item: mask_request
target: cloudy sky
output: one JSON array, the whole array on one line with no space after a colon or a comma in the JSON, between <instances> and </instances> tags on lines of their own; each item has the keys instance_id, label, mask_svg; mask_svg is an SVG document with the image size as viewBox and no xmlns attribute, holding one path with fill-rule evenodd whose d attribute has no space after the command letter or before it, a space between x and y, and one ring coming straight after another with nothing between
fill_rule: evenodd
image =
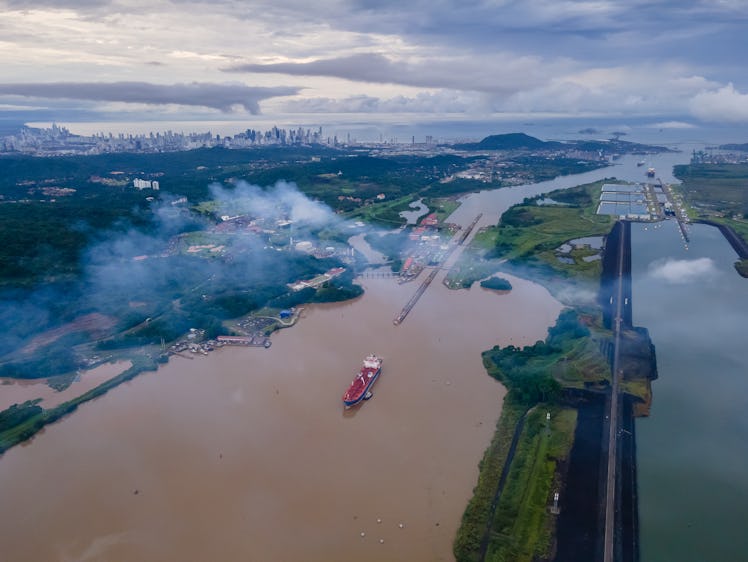
<instances>
[{"instance_id":1,"label":"cloudy sky","mask_svg":"<svg viewBox=\"0 0 748 562\"><path fill-rule=\"evenodd\" d=\"M327 114L400 114L484 116L511 115L639 117L709 123L748 123L748 74L744 60L748 49L748 0L589 0L379 0L170 0L0 0L0 115L79 115L91 118L117 115L120 120L143 115L166 118L245 119L250 115Z\"/></svg>"}]
</instances>

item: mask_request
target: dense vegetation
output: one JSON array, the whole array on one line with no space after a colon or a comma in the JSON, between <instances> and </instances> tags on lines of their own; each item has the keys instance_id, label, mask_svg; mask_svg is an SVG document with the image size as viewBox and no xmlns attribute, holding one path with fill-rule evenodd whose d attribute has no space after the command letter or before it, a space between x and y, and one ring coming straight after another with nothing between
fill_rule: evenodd
<instances>
[{"instance_id":1,"label":"dense vegetation","mask_svg":"<svg viewBox=\"0 0 748 562\"><path fill-rule=\"evenodd\" d=\"M570 309L561 313L555 326L550 328L546 340L537 342L533 345L520 348L509 346L502 348L498 346L484 353L484 362L490 375L500 380L509 389L509 398L514 402L530 406L540 402L554 401L559 395L561 384L554 375L557 365L566 363L565 369L573 374L566 377L571 378L575 371L584 371L589 367L587 354L580 352L591 333L589 328L581 323L579 316L574 310ZM607 360L598 353L597 357L600 364L599 374L606 373Z\"/></svg>"},{"instance_id":2,"label":"dense vegetation","mask_svg":"<svg viewBox=\"0 0 748 562\"><path fill-rule=\"evenodd\" d=\"M510 291L512 287L511 283L507 279L499 277L491 277L487 279L480 282L481 287L487 288L495 290L506 291Z\"/></svg>"}]
</instances>

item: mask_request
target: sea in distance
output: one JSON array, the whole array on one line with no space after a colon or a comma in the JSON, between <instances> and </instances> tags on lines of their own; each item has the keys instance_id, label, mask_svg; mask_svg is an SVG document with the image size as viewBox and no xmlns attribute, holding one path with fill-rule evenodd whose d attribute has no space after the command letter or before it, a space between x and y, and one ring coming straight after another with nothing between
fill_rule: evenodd
<instances>
[{"instance_id":1,"label":"sea in distance","mask_svg":"<svg viewBox=\"0 0 748 562\"><path fill-rule=\"evenodd\" d=\"M392 326L392 319L416 288L386 279L360 279L367 293L350 303L309 307L298 326L275 335L272 349L228 349L192 361L176 358L156 373L147 373L88 404L0 459L0 482L6 499L0 506L0 542L6 560L205 560L220 552L227 558L331 560L355 551L360 560L452 560L451 541L477 475L477 463L493 432L504 391L483 371L479 352L496 344L525 345L542 338L562 307L546 290L529 281L512 278L513 291L504 296L475 287L468 291L448 291L438 278L401 326ZM737 534L745 513L745 425L737 417L745 408L743 383L725 367L745 370L738 341L730 352L703 340L700 347L685 343L684 322L695 339L704 336L703 319L712 318L709 328L721 333L723 309L711 301L727 284L745 282L730 269L734 255L715 229L695 226L688 259L679 255L678 239L650 247L634 232L634 317L637 324L650 328L657 349L660 378L655 383L652 416L637 423L643 561L736 559L711 553L746 552ZM624 156L614 166L548 182L468 195L450 220L466 224L483 211L481 225L495 223L503 210L529 196L608 177L642 182L638 156ZM646 157L665 182L673 181L671 165L688 162L691 150L708 144L746 139L712 137L692 128L646 128L625 140L678 145L683 151ZM364 355L373 351L385 357L384 371L373 400L353 412L343 412L339 399ZM712 240L703 252L715 277L684 285L692 291L673 303L668 279L653 274L662 260L688 261L698 257L700 240ZM561 138L576 125L554 123L546 135L511 123L503 132L522 130L543 139ZM702 549L690 548L691 556L671 556L680 544L703 539ZM710 536L742 546L740 550L721 550L707 540ZM643 233L651 237L677 232L672 222ZM641 280L657 285L660 296L648 302ZM688 364L667 369L681 355ZM166 130L149 121L147 131ZM701 487L692 505L686 501Z\"/></svg>"},{"instance_id":2,"label":"sea in distance","mask_svg":"<svg viewBox=\"0 0 748 562\"><path fill-rule=\"evenodd\" d=\"M710 145L734 142L747 142L745 129L731 124L706 124L687 119L663 122L645 118L560 117L512 114L503 116L492 114L481 116L467 116L460 114L426 115L402 114L373 115L368 114L285 114L281 115L258 115L246 120L180 120L148 119L119 122L116 115L109 121L60 120L56 123L69 128L74 134L89 135L101 133L146 134L153 132L203 133L208 132L224 136L237 134L250 128L263 131L276 127L288 129L305 128L316 129L321 127L325 138L337 137L340 143L350 142L424 143L429 136L434 143L476 140L494 134L521 132L545 140L606 139L619 132L621 139L635 142L664 145ZM51 127L50 120L26 123L36 127Z\"/></svg>"}]
</instances>

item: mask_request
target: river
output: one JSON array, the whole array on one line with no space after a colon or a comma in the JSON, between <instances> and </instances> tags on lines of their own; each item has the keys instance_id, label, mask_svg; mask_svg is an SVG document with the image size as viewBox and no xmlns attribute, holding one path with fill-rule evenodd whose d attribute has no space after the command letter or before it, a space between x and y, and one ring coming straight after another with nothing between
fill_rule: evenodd
<instances>
[{"instance_id":1,"label":"river","mask_svg":"<svg viewBox=\"0 0 748 562\"><path fill-rule=\"evenodd\" d=\"M479 353L495 345L526 345L543 338L562 307L542 286L507 275L514 289L506 295L479 288L451 292L441 284L442 272L401 326L391 321L416 288L387 279L361 279L366 294L352 302L308 307L297 326L274 335L271 349L226 349L189 361L176 357L155 373L146 373L81 407L72 415L48 427L27 444L10 449L0 460L0 486L4 490L0 513L0 541L5 561L46 560L286 560L325 561L353 557L365 561L452 560L451 543L477 476L477 464L490 439L499 415L503 388L485 374ZM449 221L467 224L483 212L479 226L496 223L503 210L527 197L615 175L623 179L644 179L635 157L625 157L617 166L537 184L467 195ZM372 400L344 413L340 398L363 358L370 351L384 356L384 368ZM658 159L689 158L683 153L653 156L654 167Z\"/></svg>"},{"instance_id":2,"label":"river","mask_svg":"<svg viewBox=\"0 0 748 562\"><path fill-rule=\"evenodd\" d=\"M748 281L738 276L732 265L737 255L716 228L694 224L688 250L684 247L674 221L656 229L632 226L633 315L635 324L647 327L656 347L659 378L653 382L653 400L650 417L636 420L642 562L678 561L689 562L744 560L748 551L745 523L748 510L748 387L745 328L748 324Z\"/></svg>"},{"instance_id":3,"label":"river","mask_svg":"<svg viewBox=\"0 0 748 562\"><path fill-rule=\"evenodd\" d=\"M326 561L353 557L366 561L452 560L451 543L477 477L477 464L492 435L500 412L503 387L486 375L479 353L496 344L526 345L544 337L562 307L543 287L511 276L513 291L503 295L477 287L467 291L449 291L436 279L403 324L394 327L393 318L415 289L414 284L398 285L393 279L363 279L366 295L352 302L308 307L297 326L274 335L271 349L224 349L190 361L176 357L156 373L146 373L78 409L74 414L48 427L28 444L10 449L0 461L0 482L4 500L0 506L0 537L5 561L48 560L291 560ZM384 356L384 369L371 400L345 413L340 398L366 354L372 351Z\"/></svg>"}]
</instances>

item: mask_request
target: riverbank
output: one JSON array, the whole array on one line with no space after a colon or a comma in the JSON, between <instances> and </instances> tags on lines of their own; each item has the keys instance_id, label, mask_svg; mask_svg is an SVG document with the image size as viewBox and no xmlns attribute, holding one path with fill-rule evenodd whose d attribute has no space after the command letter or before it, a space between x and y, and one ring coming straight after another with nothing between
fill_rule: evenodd
<instances>
[{"instance_id":1,"label":"riverbank","mask_svg":"<svg viewBox=\"0 0 748 562\"><path fill-rule=\"evenodd\" d=\"M722 234L737 254L740 259L734 265L737 272L744 278L748 278L748 244L733 228L728 225L707 219L700 219L696 222L716 227Z\"/></svg>"},{"instance_id":2,"label":"riverbank","mask_svg":"<svg viewBox=\"0 0 748 562\"><path fill-rule=\"evenodd\" d=\"M40 400L31 400L4 411L3 414L11 414L2 418L2 426L0 426L0 456L10 448L31 438L46 426L56 422L74 411L81 405L103 395L120 384L131 380L143 372L157 370L157 363L149 358L142 357L133 361L131 366L118 375L72 399L51 408L43 408L38 404Z\"/></svg>"}]
</instances>

